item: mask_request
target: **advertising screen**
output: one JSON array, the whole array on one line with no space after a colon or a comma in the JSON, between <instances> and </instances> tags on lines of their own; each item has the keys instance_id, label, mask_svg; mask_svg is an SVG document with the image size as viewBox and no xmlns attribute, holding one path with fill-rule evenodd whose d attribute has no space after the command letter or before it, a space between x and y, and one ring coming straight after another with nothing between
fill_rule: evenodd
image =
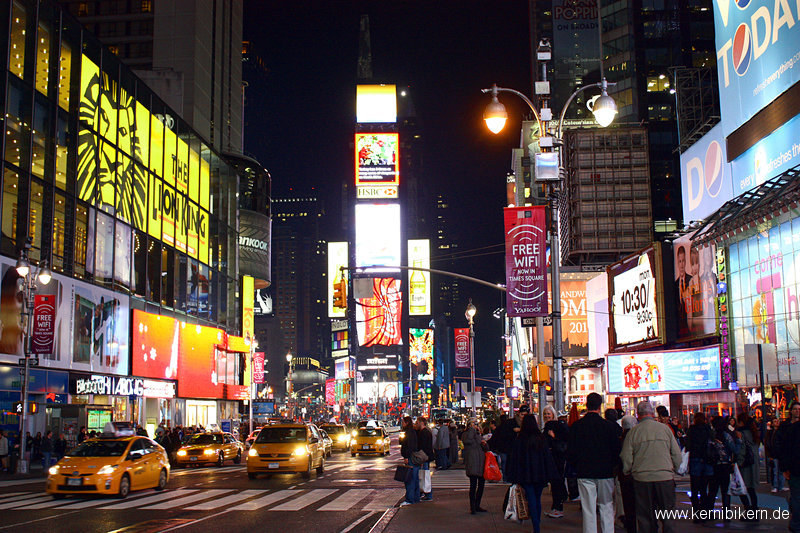
<instances>
[{"instance_id":1,"label":"advertising screen","mask_svg":"<svg viewBox=\"0 0 800 533\"><path fill-rule=\"evenodd\" d=\"M334 375L336 380L344 380L353 378L352 371L354 364L354 358L348 357L344 357L346 358L335 359L334 363L335 367L335 373Z\"/></svg>"},{"instance_id":2,"label":"advertising screen","mask_svg":"<svg viewBox=\"0 0 800 533\"><path fill-rule=\"evenodd\" d=\"M661 274L662 272L660 243L656 244L607 267L611 305L611 320L612 346L617 347L636 344L664 344L663 295Z\"/></svg>"},{"instance_id":3,"label":"advertising screen","mask_svg":"<svg viewBox=\"0 0 800 533\"><path fill-rule=\"evenodd\" d=\"M394 123L397 119L397 105L396 86L392 84L369 85L363 84L357 85L356 104L356 117L358 123Z\"/></svg>"},{"instance_id":4,"label":"advertising screen","mask_svg":"<svg viewBox=\"0 0 800 533\"><path fill-rule=\"evenodd\" d=\"M185 324L181 322L179 330L181 351L178 370L178 393L180 397L197 398L219 398L222 390L222 376L229 378L234 377L225 375L235 366L234 359L239 355L222 351L217 354L217 346L225 346L226 342L223 331L219 329L205 326ZM229 362L231 369L227 368Z\"/></svg>"},{"instance_id":5,"label":"advertising screen","mask_svg":"<svg viewBox=\"0 0 800 533\"><path fill-rule=\"evenodd\" d=\"M401 280L390 278L373 278L373 298L357 298L356 313L356 319L357 333L360 346L366 346L381 345L385 346L402 344L402 337L400 325L402 314L402 294L400 286Z\"/></svg>"},{"instance_id":6,"label":"advertising screen","mask_svg":"<svg viewBox=\"0 0 800 533\"><path fill-rule=\"evenodd\" d=\"M430 381L434 379L434 363L433 359L434 341L434 329L425 329L409 328L410 338L409 351L410 363L416 370L416 375L415 379L421 381Z\"/></svg>"},{"instance_id":7,"label":"advertising screen","mask_svg":"<svg viewBox=\"0 0 800 533\"><path fill-rule=\"evenodd\" d=\"M587 328L589 339L589 359L596 359L605 356L609 350L609 340L608 336L609 322L608 275L604 272L586 282L587 318Z\"/></svg>"},{"instance_id":8,"label":"advertising screen","mask_svg":"<svg viewBox=\"0 0 800 533\"><path fill-rule=\"evenodd\" d=\"M356 237L356 267L377 266L383 265L392 266L401 265L401 228L400 205L396 204L356 204L355 209ZM374 269L378 270L392 270L390 269Z\"/></svg>"},{"instance_id":9,"label":"advertising screen","mask_svg":"<svg viewBox=\"0 0 800 533\"><path fill-rule=\"evenodd\" d=\"M340 270L340 267L348 267L348 242L328 242L328 249L327 284L328 312L328 316L332 318L346 316L346 308L334 307L334 288L343 278L346 279L346 271Z\"/></svg>"},{"instance_id":10,"label":"advertising screen","mask_svg":"<svg viewBox=\"0 0 800 533\"><path fill-rule=\"evenodd\" d=\"M717 124L680 156L683 217L685 222L704 219L713 213L726 202L735 196L731 165L727 160L726 142L721 124Z\"/></svg>"},{"instance_id":11,"label":"advertising screen","mask_svg":"<svg viewBox=\"0 0 800 533\"><path fill-rule=\"evenodd\" d=\"M736 178L734 182L734 195L737 196L796 166L800 163L800 149L797 144L800 137L800 114L784 124L769 135L758 142L741 155L731 162L732 173Z\"/></svg>"},{"instance_id":12,"label":"advertising screen","mask_svg":"<svg viewBox=\"0 0 800 533\"><path fill-rule=\"evenodd\" d=\"M717 334L717 279L715 265L715 251L710 245L700 248L692 244L692 234L683 236L673 241L675 284L675 298L677 306L677 336L678 340L698 338Z\"/></svg>"},{"instance_id":13,"label":"advertising screen","mask_svg":"<svg viewBox=\"0 0 800 533\"><path fill-rule=\"evenodd\" d=\"M368 382L364 382L358 382L356 386L356 394L358 403L374 403L382 399L386 401L391 401L396 400L399 396L399 382L372 381Z\"/></svg>"},{"instance_id":14,"label":"advertising screen","mask_svg":"<svg viewBox=\"0 0 800 533\"><path fill-rule=\"evenodd\" d=\"M641 394L655 394L668 392L717 390L721 388L720 363L719 346L713 346L705 348L657 352L634 352L623 354L610 354L607 358L608 392L614 394L636 393Z\"/></svg>"},{"instance_id":15,"label":"advertising screen","mask_svg":"<svg viewBox=\"0 0 800 533\"><path fill-rule=\"evenodd\" d=\"M800 58L797 45L800 41L800 8L796 3L783 0L717 0L713 3L721 113L726 137L781 94L800 80L800 69L795 68Z\"/></svg>"},{"instance_id":16,"label":"advertising screen","mask_svg":"<svg viewBox=\"0 0 800 533\"><path fill-rule=\"evenodd\" d=\"M139 310L133 310L132 353L132 374L135 376L159 379L177 379L180 350L179 321L170 317L155 315Z\"/></svg>"},{"instance_id":17,"label":"advertising screen","mask_svg":"<svg viewBox=\"0 0 800 533\"><path fill-rule=\"evenodd\" d=\"M508 317L535 317L547 315L547 286L546 241L545 207L535 206L504 208L506 293L506 308Z\"/></svg>"},{"instance_id":18,"label":"advertising screen","mask_svg":"<svg viewBox=\"0 0 800 533\"><path fill-rule=\"evenodd\" d=\"M746 346L753 344L774 344L776 361L764 361L765 368L777 368L777 379L772 383L794 383L800 378L800 283L800 217L780 224L776 225L740 242L731 244L728 249L729 272L727 288L728 294L728 330L732 335L739 385L755 386L757 382L752 377L758 374L758 370L748 365L745 356Z\"/></svg>"},{"instance_id":19,"label":"advertising screen","mask_svg":"<svg viewBox=\"0 0 800 533\"><path fill-rule=\"evenodd\" d=\"M419 270L411 270L409 273L409 316L431 315L431 292L430 273ZM427 238L418 240L408 240L408 264L413 267L418 267L430 269L430 242Z\"/></svg>"},{"instance_id":20,"label":"advertising screen","mask_svg":"<svg viewBox=\"0 0 800 533\"><path fill-rule=\"evenodd\" d=\"M581 278L589 276L582 273L562 273L560 282L562 327L562 350L564 356L587 357L589 350L589 341L587 319L586 280ZM552 327L544 327L545 353L552 353ZM549 310L552 310L552 292L548 285L548 300Z\"/></svg>"},{"instance_id":21,"label":"advertising screen","mask_svg":"<svg viewBox=\"0 0 800 533\"><path fill-rule=\"evenodd\" d=\"M399 185L399 133L355 133L356 182L356 186Z\"/></svg>"},{"instance_id":22,"label":"advertising screen","mask_svg":"<svg viewBox=\"0 0 800 533\"><path fill-rule=\"evenodd\" d=\"M271 219L264 214L244 209L239 209L239 272L253 277L257 280L271 281L271 255L270 251L271 235Z\"/></svg>"}]
</instances>

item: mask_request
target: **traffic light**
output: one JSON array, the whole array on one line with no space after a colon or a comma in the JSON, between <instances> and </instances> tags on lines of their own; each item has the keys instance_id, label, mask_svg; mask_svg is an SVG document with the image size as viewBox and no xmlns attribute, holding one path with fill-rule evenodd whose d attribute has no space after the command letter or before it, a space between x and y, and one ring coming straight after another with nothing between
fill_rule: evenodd
<instances>
[{"instance_id":1,"label":"traffic light","mask_svg":"<svg viewBox=\"0 0 800 533\"><path fill-rule=\"evenodd\" d=\"M503 365L504 367L504 376L506 380L513 381L513 361L504 361Z\"/></svg>"},{"instance_id":2,"label":"traffic light","mask_svg":"<svg viewBox=\"0 0 800 533\"><path fill-rule=\"evenodd\" d=\"M537 382L541 383L545 383L550 381L550 367L543 363L539 363L538 367L538 371Z\"/></svg>"},{"instance_id":3,"label":"traffic light","mask_svg":"<svg viewBox=\"0 0 800 533\"><path fill-rule=\"evenodd\" d=\"M339 281L334 283L333 304L334 307L342 309L347 309L347 279L343 276Z\"/></svg>"}]
</instances>

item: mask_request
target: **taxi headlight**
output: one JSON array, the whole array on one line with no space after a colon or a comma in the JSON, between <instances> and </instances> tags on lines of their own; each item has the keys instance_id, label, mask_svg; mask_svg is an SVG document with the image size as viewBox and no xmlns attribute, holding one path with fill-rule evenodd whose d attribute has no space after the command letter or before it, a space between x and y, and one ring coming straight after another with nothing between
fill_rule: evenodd
<instances>
[{"instance_id":1,"label":"taxi headlight","mask_svg":"<svg viewBox=\"0 0 800 533\"><path fill-rule=\"evenodd\" d=\"M390 442L390 438L386 438L385 441L386 444L390 444L391 440Z\"/></svg>"},{"instance_id":2,"label":"taxi headlight","mask_svg":"<svg viewBox=\"0 0 800 533\"><path fill-rule=\"evenodd\" d=\"M354 429L351 433L352 437L356 437L357 435L357 431L355 430Z\"/></svg>"},{"instance_id":3,"label":"taxi headlight","mask_svg":"<svg viewBox=\"0 0 800 533\"><path fill-rule=\"evenodd\" d=\"M57 465L53 465L55 466L51 466L48 471L50 475L55 475L57 474L59 470L59 466Z\"/></svg>"},{"instance_id":4,"label":"taxi headlight","mask_svg":"<svg viewBox=\"0 0 800 533\"><path fill-rule=\"evenodd\" d=\"M251 447L248 452L248 455L251 457L256 457L259 455L257 450L256 449Z\"/></svg>"},{"instance_id":5,"label":"taxi headlight","mask_svg":"<svg viewBox=\"0 0 800 533\"><path fill-rule=\"evenodd\" d=\"M205 455L212 455L216 453L215 450L211 449L205 449L204 452Z\"/></svg>"},{"instance_id":6,"label":"taxi headlight","mask_svg":"<svg viewBox=\"0 0 800 533\"><path fill-rule=\"evenodd\" d=\"M298 456L302 456L306 455L310 452L309 451L307 446L300 446L294 450L293 455Z\"/></svg>"},{"instance_id":7,"label":"taxi headlight","mask_svg":"<svg viewBox=\"0 0 800 533\"><path fill-rule=\"evenodd\" d=\"M177 456L178 456L182 457L187 455L187 451L182 449L177 452Z\"/></svg>"},{"instance_id":8,"label":"taxi headlight","mask_svg":"<svg viewBox=\"0 0 800 533\"><path fill-rule=\"evenodd\" d=\"M405 432L403 431L399 433L399 440L403 440L405 436Z\"/></svg>"},{"instance_id":9,"label":"taxi headlight","mask_svg":"<svg viewBox=\"0 0 800 533\"><path fill-rule=\"evenodd\" d=\"M99 475L105 475L113 473L118 467L120 465L105 465L97 471L98 476Z\"/></svg>"},{"instance_id":10,"label":"taxi headlight","mask_svg":"<svg viewBox=\"0 0 800 533\"><path fill-rule=\"evenodd\" d=\"M339 436L338 434L337 440L340 442L344 442L348 441L349 438L347 434L340 434Z\"/></svg>"}]
</instances>

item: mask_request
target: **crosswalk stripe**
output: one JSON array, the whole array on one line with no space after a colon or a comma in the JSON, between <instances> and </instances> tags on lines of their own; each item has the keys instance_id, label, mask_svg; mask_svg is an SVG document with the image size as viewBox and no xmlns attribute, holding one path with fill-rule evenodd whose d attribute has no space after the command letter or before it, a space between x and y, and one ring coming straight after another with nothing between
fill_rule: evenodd
<instances>
[{"instance_id":1,"label":"crosswalk stripe","mask_svg":"<svg viewBox=\"0 0 800 533\"><path fill-rule=\"evenodd\" d=\"M24 493L20 495L8 498L0 502L0 506L10 502L25 500L29 500L40 496L43 494L40 492L36 492L34 493Z\"/></svg>"},{"instance_id":2,"label":"crosswalk stripe","mask_svg":"<svg viewBox=\"0 0 800 533\"><path fill-rule=\"evenodd\" d=\"M178 490L165 492L145 498L123 502L111 505L100 507L100 509L126 509L134 507L143 503L147 504L159 502L167 499L179 497L198 491L195 489L176 489Z\"/></svg>"},{"instance_id":3,"label":"crosswalk stripe","mask_svg":"<svg viewBox=\"0 0 800 533\"><path fill-rule=\"evenodd\" d=\"M17 507L24 506L33 503L38 503L51 500L51 496L47 495L42 497L41 493L37 493L33 498L22 499L12 502L4 503L0 504L0 509L11 509Z\"/></svg>"},{"instance_id":4,"label":"crosswalk stripe","mask_svg":"<svg viewBox=\"0 0 800 533\"><path fill-rule=\"evenodd\" d=\"M14 492L8 493L0 496L0 503L2 503L16 499L28 497L32 493L26 492Z\"/></svg>"},{"instance_id":5,"label":"crosswalk stripe","mask_svg":"<svg viewBox=\"0 0 800 533\"><path fill-rule=\"evenodd\" d=\"M209 489L198 493L148 506L148 509L160 510L171 509L202 500L204 500L232 492L234 489Z\"/></svg>"},{"instance_id":6,"label":"crosswalk stripe","mask_svg":"<svg viewBox=\"0 0 800 533\"><path fill-rule=\"evenodd\" d=\"M318 509L320 511L344 511L350 509L374 492L370 489L350 489L332 501Z\"/></svg>"},{"instance_id":7,"label":"crosswalk stripe","mask_svg":"<svg viewBox=\"0 0 800 533\"><path fill-rule=\"evenodd\" d=\"M270 509L272 511L297 511L318 501L338 491L335 489L315 489L297 498L293 499L290 501L279 505Z\"/></svg>"},{"instance_id":8,"label":"crosswalk stripe","mask_svg":"<svg viewBox=\"0 0 800 533\"><path fill-rule=\"evenodd\" d=\"M377 510L382 511L395 505L399 499L405 495L405 489L388 489L380 493L367 504L363 509L366 511L375 511Z\"/></svg>"},{"instance_id":9,"label":"crosswalk stripe","mask_svg":"<svg viewBox=\"0 0 800 533\"><path fill-rule=\"evenodd\" d=\"M257 510L290 497L291 496L302 491L298 490L285 489L269 494L260 498L254 499L232 508L231 511Z\"/></svg>"},{"instance_id":10,"label":"crosswalk stripe","mask_svg":"<svg viewBox=\"0 0 800 533\"><path fill-rule=\"evenodd\" d=\"M251 497L263 494L264 490L246 490L223 498L216 498L213 500L199 504L187 507L183 510L211 510L232 504Z\"/></svg>"}]
</instances>

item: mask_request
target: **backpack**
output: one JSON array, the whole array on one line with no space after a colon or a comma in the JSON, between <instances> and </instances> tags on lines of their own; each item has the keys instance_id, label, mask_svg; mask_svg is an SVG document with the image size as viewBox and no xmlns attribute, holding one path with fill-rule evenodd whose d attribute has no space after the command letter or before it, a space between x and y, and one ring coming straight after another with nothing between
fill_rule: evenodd
<instances>
[{"instance_id":1,"label":"backpack","mask_svg":"<svg viewBox=\"0 0 800 533\"><path fill-rule=\"evenodd\" d=\"M724 465L731 464L731 456L724 443L719 440L713 438L708 441L707 448L707 463L711 465Z\"/></svg>"}]
</instances>

